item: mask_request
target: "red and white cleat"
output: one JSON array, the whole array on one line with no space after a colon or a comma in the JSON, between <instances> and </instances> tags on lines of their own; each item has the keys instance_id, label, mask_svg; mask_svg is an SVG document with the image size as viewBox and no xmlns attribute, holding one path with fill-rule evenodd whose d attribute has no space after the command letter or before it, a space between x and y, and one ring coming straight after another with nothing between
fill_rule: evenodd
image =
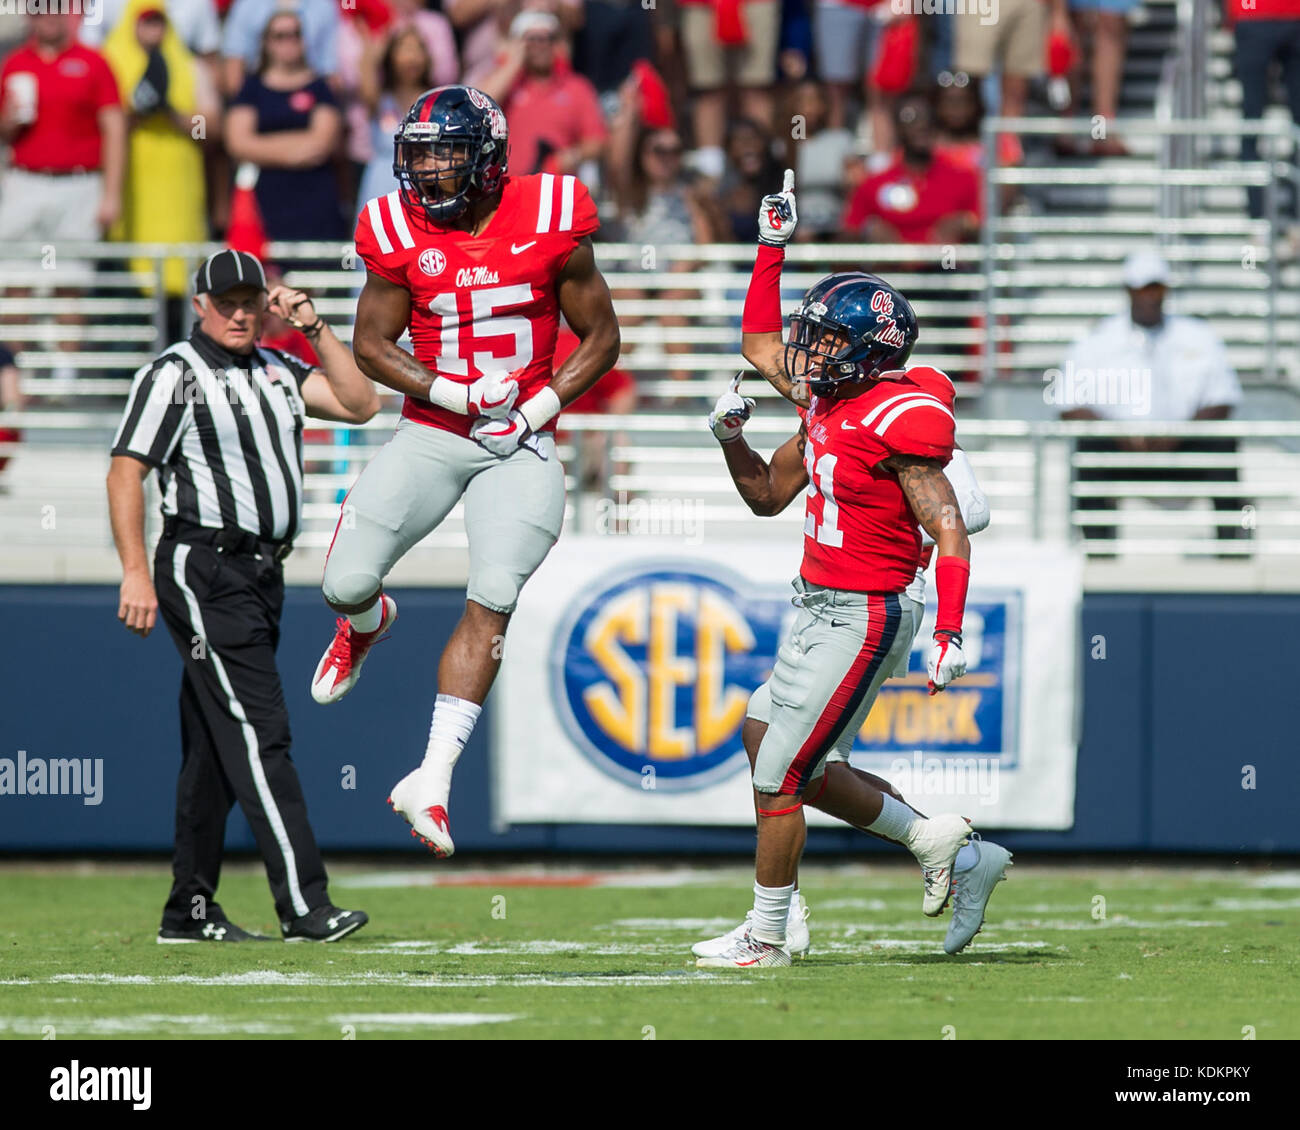
<instances>
[{"instance_id":1,"label":"red and white cleat","mask_svg":"<svg viewBox=\"0 0 1300 1130\"><path fill-rule=\"evenodd\" d=\"M450 833L445 794L436 796L436 790L430 788L421 769L417 768L394 786L388 799L390 806L412 826L412 836L416 837L439 858L448 858L454 854L455 847Z\"/></svg>"},{"instance_id":2,"label":"red and white cleat","mask_svg":"<svg viewBox=\"0 0 1300 1130\"><path fill-rule=\"evenodd\" d=\"M349 692L358 681L362 666L372 645L390 628L397 618L396 602L386 594L381 597L385 607L379 629L371 633L360 633L353 630L348 617L340 617L336 623L336 632L332 643L320 660L312 680L311 693L316 702L325 705L337 702Z\"/></svg>"}]
</instances>

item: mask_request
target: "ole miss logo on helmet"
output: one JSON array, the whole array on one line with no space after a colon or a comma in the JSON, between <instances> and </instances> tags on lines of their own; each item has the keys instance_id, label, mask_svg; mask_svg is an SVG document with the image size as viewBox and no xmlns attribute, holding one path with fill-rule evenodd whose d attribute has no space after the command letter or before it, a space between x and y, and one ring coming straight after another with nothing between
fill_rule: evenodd
<instances>
[{"instance_id":1,"label":"ole miss logo on helmet","mask_svg":"<svg viewBox=\"0 0 1300 1130\"><path fill-rule=\"evenodd\" d=\"M887 291L879 290L872 295L870 306L871 310L877 313L877 322L880 327L874 334L874 340L900 348L907 344L906 335L899 329L893 316L894 306L892 297Z\"/></svg>"}]
</instances>

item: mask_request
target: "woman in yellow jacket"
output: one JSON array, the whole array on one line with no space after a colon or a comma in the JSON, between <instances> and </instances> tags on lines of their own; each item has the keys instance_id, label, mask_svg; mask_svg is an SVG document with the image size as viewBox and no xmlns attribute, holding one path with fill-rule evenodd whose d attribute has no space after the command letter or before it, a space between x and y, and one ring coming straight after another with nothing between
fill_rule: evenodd
<instances>
[{"instance_id":1,"label":"woman in yellow jacket","mask_svg":"<svg viewBox=\"0 0 1300 1130\"><path fill-rule=\"evenodd\" d=\"M219 123L218 103L203 66L188 50L167 18L165 0L129 0L121 19L106 38L102 50L116 78L129 122L128 163L122 216L111 237L121 241L181 243L200 242L208 238L202 141ZM188 262L175 257L164 262L164 290L169 297L181 297L187 293L190 272ZM138 258L131 263L132 270L152 273L152 262Z\"/></svg>"}]
</instances>

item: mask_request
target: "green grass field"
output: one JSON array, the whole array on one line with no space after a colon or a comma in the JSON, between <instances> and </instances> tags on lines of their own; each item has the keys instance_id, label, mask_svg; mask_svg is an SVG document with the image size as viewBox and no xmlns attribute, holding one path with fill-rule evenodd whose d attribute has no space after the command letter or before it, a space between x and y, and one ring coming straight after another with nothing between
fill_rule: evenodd
<instances>
[{"instance_id":1,"label":"green grass field","mask_svg":"<svg viewBox=\"0 0 1300 1130\"><path fill-rule=\"evenodd\" d=\"M963 956L948 959L940 948L947 921L922 918L920 876L900 865L806 867L801 884L812 910L813 954L792 969L734 973L695 970L688 945L732 926L747 910L751 875L747 868L486 866L479 860L440 870L430 862L334 866L335 903L368 911L372 924L338 945L157 945L153 940L170 873L165 865L0 865L0 1038L114 1038L762 1038L981 1039L994 1038L1241 1039L1247 1027L1260 1039L1300 1038L1300 873L1247 867L1208 869L1017 864L994 896L985 929ZM224 874L220 901L231 918L247 928L278 934L261 870L242 864Z\"/></svg>"}]
</instances>

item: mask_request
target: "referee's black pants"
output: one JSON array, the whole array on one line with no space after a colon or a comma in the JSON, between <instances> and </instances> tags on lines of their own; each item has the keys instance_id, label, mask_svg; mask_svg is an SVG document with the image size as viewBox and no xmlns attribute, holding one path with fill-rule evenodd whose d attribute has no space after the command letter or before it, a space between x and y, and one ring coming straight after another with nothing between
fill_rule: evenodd
<instances>
[{"instance_id":1,"label":"referee's black pants","mask_svg":"<svg viewBox=\"0 0 1300 1130\"><path fill-rule=\"evenodd\" d=\"M272 558L227 554L211 546L162 538L155 555L155 583L161 614L184 661L180 700L182 761L177 790L173 885L163 915L164 929L194 929L197 920L226 918L214 898L222 861L226 819L233 803L238 800L262 854L280 922L286 922L328 903L326 870L308 821L304 798L290 752L290 724L275 659L284 594L282 569Z\"/></svg>"}]
</instances>

